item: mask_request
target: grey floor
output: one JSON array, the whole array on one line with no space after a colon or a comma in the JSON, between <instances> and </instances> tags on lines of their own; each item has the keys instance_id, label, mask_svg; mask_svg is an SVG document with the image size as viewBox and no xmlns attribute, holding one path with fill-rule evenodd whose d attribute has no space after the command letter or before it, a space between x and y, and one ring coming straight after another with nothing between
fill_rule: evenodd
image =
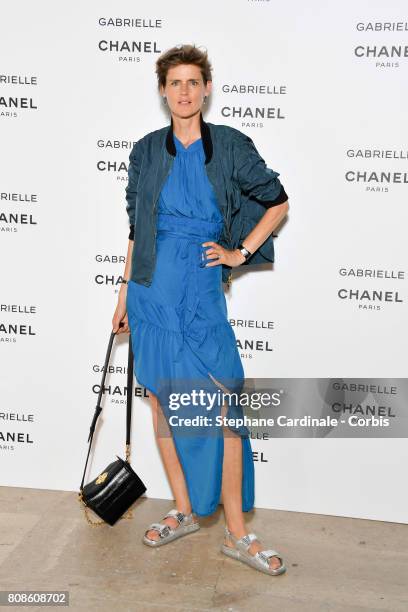
<instances>
[{"instance_id":1,"label":"grey floor","mask_svg":"<svg viewBox=\"0 0 408 612\"><path fill-rule=\"evenodd\" d=\"M219 553L224 523L222 507L212 516L200 520L201 530L158 549L150 549L141 543L141 536L148 523L160 520L173 505L171 501L142 498L135 503L133 519L120 520L115 526L90 527L75 493L2 487L0 491L0 590L68 590L70 598L69 610L130 611L154 611L163 612L215 610L230 611L324 611L347 612L367 610L408 611L408 527L401 524L259 509L248 514L248 530L258 534L268 548L274 547L283 554L288 570L281 576L267 576ZM37 610L41 608L19 606L12 609Z\"/></svg>"}]
</instances>

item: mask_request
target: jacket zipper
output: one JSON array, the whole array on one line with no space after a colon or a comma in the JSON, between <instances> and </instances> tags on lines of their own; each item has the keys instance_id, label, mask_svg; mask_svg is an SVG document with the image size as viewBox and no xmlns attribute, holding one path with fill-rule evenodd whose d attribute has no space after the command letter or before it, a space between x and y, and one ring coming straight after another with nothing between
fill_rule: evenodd
<instances>
[{"instance_id":1,"label":"jacket zipper","mask_svg":"<svg viewBox=\"0 0 408 612\"><path fill-rule=\"evenodd\" d=\"M156 253L156 240L157 234L158 212L158 208L157 204L160 197L161 189L159 190L153 209L153 214L155 218L154 231L154 236L152 252L153 266L153 272L155 268L156 259L155 261ZM171 171L171 166L163 180L161 188L162 188L169 175Z\"/></svg>"},{"instance_id":2,"label":"jacket zipper","mask_svg":"<svg viewBox=\"0 0 408 612\"><path fill-rule=\"evenodd\" d=\"M222 215L223 214L228 241L228 244L231 250L232 247L232 236L231 236L226 217L223 211ZM229 288L230 288L232 281L232 270L230 270L229 275L226 282L228 287Z\"/></svg>"},{"instance_id":3,"label":"jacket zipper","mask_svg":"<svg viewBox=\"0 0 408 612\"><path fill-rule=\"evenodd\" d=\"M231 249L232 246L232 238L228 225L227 219L224 213L223 209L221 210L224 220L224 222L227 234L228 244ZM229 289L230 285L231 287L232 279L232 271L230 271L226 282ZM208 173L207 169L206 167L206 173L209 180ZM211 179L210 182L212 184ZM214 191L215 189L213 185Z\"/></svg>"}]
</instances>

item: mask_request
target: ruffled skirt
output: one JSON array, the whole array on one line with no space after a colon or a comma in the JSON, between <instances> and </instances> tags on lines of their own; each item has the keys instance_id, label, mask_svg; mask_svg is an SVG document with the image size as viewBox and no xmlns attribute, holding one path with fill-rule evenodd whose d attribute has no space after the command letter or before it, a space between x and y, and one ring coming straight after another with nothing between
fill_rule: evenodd
<instances>
[{"instance_id":1,"label":"ruffled skirt","mask_svg":"<svg viewBox=\"0 0 408 612\"><path fill-rule=\"evenodd\" d=\"M167 429L173 440L185 476L193 511L200 516L212 515L220 502L224 448L224 431L217 416L224 415L228 417L243 416L239 404L232 402L226 412L222 407L221 395L223 391L239 393L244 381L244 373L233 330L228 320L226 301L222 286L221 265L204 268L206 247L200 246L207 241L218 241L223 224L198 219L159 213L156 243L156 264L150 287L129 281L127 297L127 310L134 355L134 370L137 381L158 397ZM254 468L248 428L232 426L227 428L242 439L242 509L247 512L254 507ZM193 390L201 390L200 403L181 401L183 394L188 393L191 401ZM214 398L209 401L206 392Z\"/></svg>"}]
</instances>

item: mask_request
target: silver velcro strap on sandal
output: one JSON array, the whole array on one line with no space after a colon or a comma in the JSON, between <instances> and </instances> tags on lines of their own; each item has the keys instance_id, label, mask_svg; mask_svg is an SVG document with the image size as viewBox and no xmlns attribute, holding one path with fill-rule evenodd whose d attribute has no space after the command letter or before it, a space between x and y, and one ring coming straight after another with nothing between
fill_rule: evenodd
<instances>
[{"instance_id":1,"label":"silver velcro strap on sandal","mask_svg":"<svg viewBox=\"0 0 408 612\"><path fill-rule=\"evenodd\" d=\"M154 530L158 532L161 538L166 537L173 531L170 526L166 524L154 523L152 523L147 530L147 531Z\"/></svg>"},{"instance_id":2,"label":"silver velcro strap on sandal","mask_svg":"<svg viewBox=\"0 0 408 612\"><path fill-rule=\"evenodd\" d=\"M173 509L169 511L164 518L171 517L169 518L174 518L179 522L177 523L181 524L185 517L185 514L182 513L175 509Z\"/></svg>"},{"instance_id":3,"label":"silver velcro strap on sandal","mask_svg":"<svg viewBox=\"0 0 408 612\"><path fill-rule=\"evenodd\" d=\"M253 541L258 539L255 533L250 533L239 539L237 543L241 543L248 549Z\"/></svg>"},{"instance_id":4,"label":"silver velcro strap on sandal","mask_svg":"<svg viewBox=\"0 0 408 612\"><path fill-rule=\"evenodd\" d=\"M270 549L268 550L261 551L255 554L258 556L268 567L269 565L269 559L272 557L278 557L282 565L282 558L279 553L275 550Z\"/></svg>"}]
</instances>

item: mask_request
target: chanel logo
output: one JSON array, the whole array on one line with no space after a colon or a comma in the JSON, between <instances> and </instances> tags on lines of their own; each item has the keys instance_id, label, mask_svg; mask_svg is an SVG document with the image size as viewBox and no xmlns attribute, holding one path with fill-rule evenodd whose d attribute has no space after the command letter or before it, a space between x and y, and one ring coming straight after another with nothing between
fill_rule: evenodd
<instances>
[{"instance_id":1,"label":"chanel logo","mask_svg":"<svg viewBox=\"0 0 408 612\"><path fill-rule=\"evenodd\" d=\"M96 484L100 484L104 482L107 477L108 473L107 472L103 472L105 473L100 474L95 481Z\"/></svg>"}]
</instances>

